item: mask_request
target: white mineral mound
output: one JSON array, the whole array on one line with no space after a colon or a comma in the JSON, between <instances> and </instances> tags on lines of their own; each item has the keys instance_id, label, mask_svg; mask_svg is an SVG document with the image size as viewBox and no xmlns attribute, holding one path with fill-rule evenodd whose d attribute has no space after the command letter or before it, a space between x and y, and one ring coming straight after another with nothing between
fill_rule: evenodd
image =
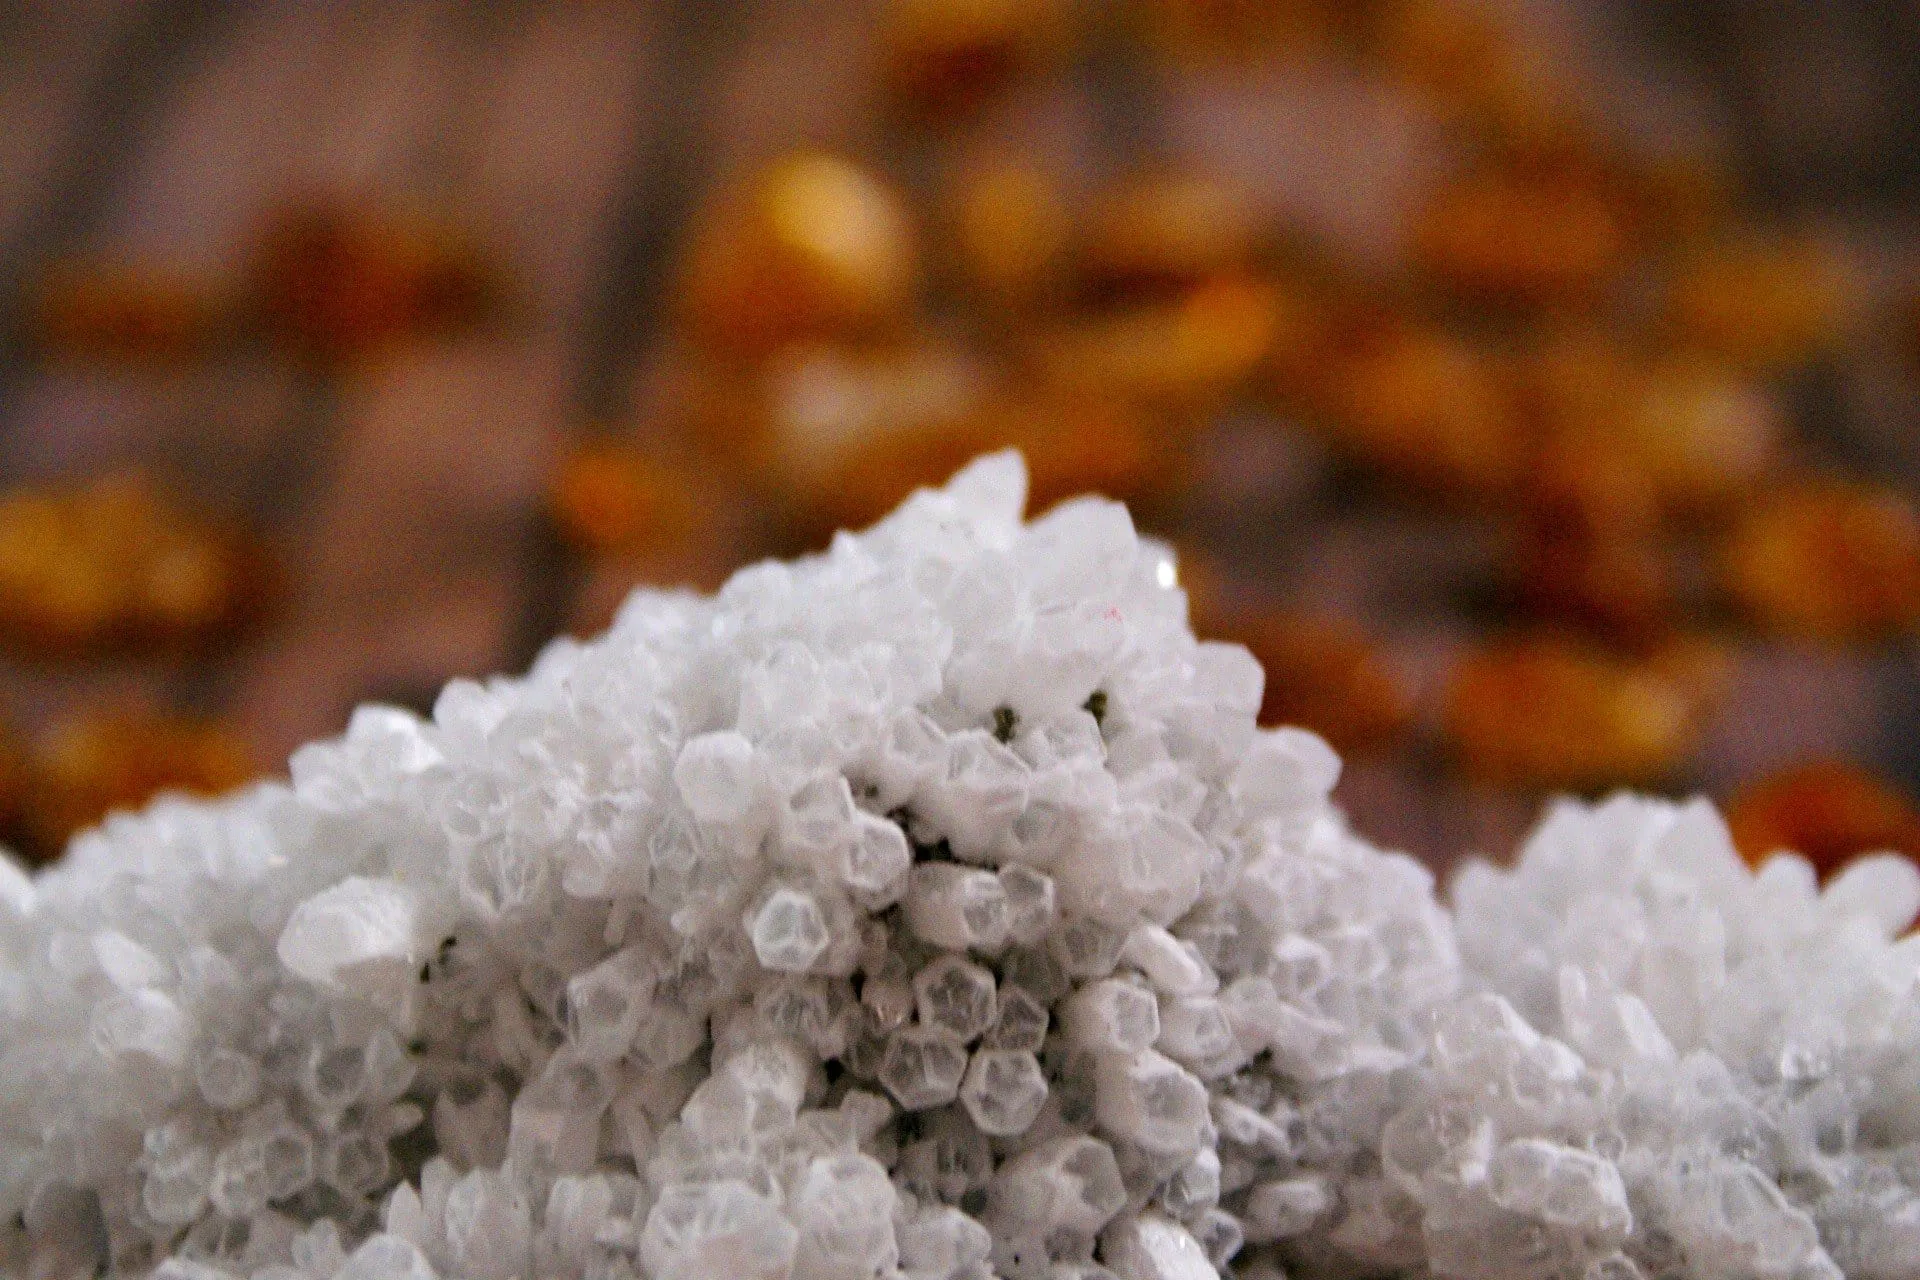
<instances>
[{"instance_id":1,"label":"white mineral mound","mask_svg":"<svg viewBox=\"0 0 1920 1280\"><path fill-rule=\"evenodd\" d=\"M1474 867L1459 882L1460 937L1419 864L1358 840L1327 802L1339 763L1311 734L1255 729L1263 676L1243 649L1194 641L1170 560L1112 503L1083 499L1023 525L1024 468L1010 454L986 459L818 558L743 570L715 599L642 591L600 641L555 644L525 679L449 685L430 719L366 707L342 740L296 753L290 779L215 805L164 802L77 841L63 865L33 880L0 861L0 1270L44 1278L154 1272L168 1279L1064 1280L1413 1275L1551 1280L1920 1277L1920 941L1893 941L1920 903L1920 874L1896 859L1868 860L1821 893L1794 857L1748 875L1711 810L1630 799L1554 811L1511 873Z\"/></svg>"}]
</instances>

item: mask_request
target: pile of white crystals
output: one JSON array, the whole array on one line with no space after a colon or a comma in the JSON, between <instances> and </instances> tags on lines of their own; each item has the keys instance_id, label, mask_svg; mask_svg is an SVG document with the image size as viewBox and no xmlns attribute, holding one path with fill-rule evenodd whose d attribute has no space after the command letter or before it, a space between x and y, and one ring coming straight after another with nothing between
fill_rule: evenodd
<instances>
[{"instance_id":1,"label":"pile of white crystals","mask_svg":"<svg viewBox=\"0 0 1920 1280\"><path fill-rule=\"evenodd\" d=\"M1243 649L1194 641L1166 550L1138 538L1121 506L1082 499L1023 525L1024 468L1002 454L811 560L746 569L714 597L640 592L602 640L553 645L525 679L449 685L430 718L363 708L342 740L298 752L287 784L112 820L35 881L0 862L0 1274L274 1280L1185 1280L1387 1276L1551 1280L1920 1277L1920 943L1890 941L1920 902L1920 875L1892 859L1864 863L1820 894L1795 858L1747 874L1710 810L1628 800L1555 812L1510 874L1474 867L1459 881L1460 935L1419 864L1358 840L1327 801L1339 763L1311 734L1255 729L1263 675Z\"/></svg>"},{"instance_id":2,"label":"pile of white crystals","mask_svg":"<svg viewBox=\"0 0 1920 1280\"><path fill-rule=\"evenodd\" d=\"M1380 1145L1383 1176L1421 1208L1426 1266L1443 1276L1623 1278L1638 1276L1717 1280L1917 1280L1920 1263L1920 934L1896 941L1920 912L1920 869L1895 854L1858 859L1820 890L1805 859L1780 852L1749 873L1709 803L1680 806L1623 795L1592 809L1564 801L1538 826L1512 873L1472 863L1452 885L1460 947L1479 993L1443 1010L1434 1025L1425 1067L1407 1077L1407 1105L1389 1123Z\"/></svg>"}]
</instances>

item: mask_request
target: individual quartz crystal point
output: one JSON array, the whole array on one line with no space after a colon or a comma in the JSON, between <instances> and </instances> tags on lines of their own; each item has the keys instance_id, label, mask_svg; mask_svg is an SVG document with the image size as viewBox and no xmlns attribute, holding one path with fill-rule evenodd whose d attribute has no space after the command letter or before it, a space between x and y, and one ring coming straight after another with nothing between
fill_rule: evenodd
<instances>
[{"instance_id":1,"label":"individual quartz crystal point","mask_svg":"<svg viewBox=\"0 0 1920 1280\"><path fill-rule=\"evenodd\" d=\"M750 935L754 952L762 965L769 969L793 972L805 971L826 952L831 940L825 913L813 896L799 889L783 887L774 891L751 917Z\"/></svg>"},{"instance_id":2,"label":"individual quartz crystal point","mask_svg":"<svg viewBox=\"0 0 1920 1280\"><path fill-rule=\"evenodd\" d=\"M1107 1229L1102 1238L1102 1258L1121 1280L1218 1280L1218 1273L1200 1243L1181 1224L1152 1212L1122 1219Z\"/></svg>"},{"instance_id":3,"label":"individual quartz crystal point","mask_svg":"<svg viewBox=\"0 0 1920 1280\"><path fill-rule=\"evenodd\" d=\"M523 678L450 684L428 715L363 707L341 739L296 752L289 777L211 804L170 799L90 833L37 878L0 857L0 1275L272 1280L1259 1280L1429 1275L1437 1280L1915 1280L1920 1253L1920 874L1899 858L1866 858L1821 883L1808 861L1784 852L1749 870L1710 807L1628 798L1554 807L1510 866L1467 865L1442 906L1426 869L1355 836L1330 800L1340 761L1309 732L1257 728L1263 676L1244 650L1194 641L1173 560L1111 502L1071 500L1026 523L1022 464L992 456L816 557L743 569L715 596L640 591L600 640L555 642Z\"/></svg>"},{"instance_id":4,"label":"individual quartz crystal point","mask_svg":"<svg viewBox=\"0 0 1920 1280\"><path fill-rule=\"evenodd\" d=\"M738 1180L668 1185L648 1213L640 1239L639 1258L650 1275L749 1280L781 1280L792 1275L799 1231L773 1201Z\"/></svg>"},{"instance_id":5,"label":"individual quartz crystal point","mask_svg":"<svg viewBox=\"0 0 1920 1280\"><path fill-rule=\"evenodd\" d=\"M918 938L933 946L959 950L996 951L1006 943L1011 925L1007 891L1000 878L989 872L952 863L937 862L920 864L912 869L903 901L907 923Z\"/></svg>"},{"instance_id":6,"label":"individual quartz crystal point","mask_svg":"<svg viewBox=\"0 0 1920 1280\"><path fill-rule=\"evenodd\" d=\"M990 1136L1003 1137L1023 1133L1032 1126L1048 1096L1048 1088L1038 1060L1032 1052L998 1049L981 1049L974 1054L959 1090L959 1098L978 1130Z\"/></svg>"},{"instance_id":7,"label":"individual quartz crystal point","mask_svg":"<svg viewBox=\"0 0 1920 1280\"><path fill-rule=\"evenodd\" d=\"M1160 1035L1158 1004L1152 992L1143 986L1120 979L1106 979L1089 984L1061 1003L1062 1028L1066 1036L1081 1047L1095 1052L1129 1054L1148 1049Z\"/></svg>"},{"instance_id":8,"label":"individual quartz crystal point","mask_svg":"<svg viewBox=\"0 0 1920 1280\"><path fill-rule=\"evenodd\" d=\"M941 957L915 975L913 985L920 1023L949 1033L962 1041L971 1041L982 1035L996 1023L997 1001L994 975L983 967L950 955Z\"/></svg>"},{"instance_id":9,"label":"individual quartz crystal point","mask_svg":"<svg viewBox=\"0 0 1920 1280\"><path fill-rule=\"evenodd\" d=\"M410 977L417 958L417 911L413 893L397 882L352 876L300 903L278 938L277 953L287 971L315 984L352 989L374 998L391 996Z\"/></svg>"},{"instance_id":10,"label":"individual quartz crystal point","mask_svg":"<svg viewBox=\"0 0 1920 1280\"><path fill-rule=\"evenodd\" d=\"M889 1038L879 1069L879 1080L903 1109L918 1112L954 1101L969 1061L964 1041L949 1032L936 1027L914 1026L897 1031Z\"/></svg>"}]
</instances>

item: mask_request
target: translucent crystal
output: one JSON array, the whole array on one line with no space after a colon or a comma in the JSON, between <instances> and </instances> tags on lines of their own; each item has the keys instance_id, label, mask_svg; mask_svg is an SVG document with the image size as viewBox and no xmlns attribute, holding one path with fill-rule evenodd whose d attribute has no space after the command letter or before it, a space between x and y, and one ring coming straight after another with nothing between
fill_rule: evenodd
<instances>
[{"instance_id":1,"label":"translucent crystal","mask_svg":"<svg viewBox=\"0 0 1920 1280\"><path fill-rule=\"evenodd\" d=\"M1129 1055L1117 1053L1102 1056L1097 1066L1095 1108L1100 1125L1113 1136L1157 1155L1191 1155L1201 1144L1209 1119L1207 1094L1203 1085L1176 1063L1148 1048Z\"/></svg>"},{"instance_id":2,"label":"translucent crystal","mask_svg":"<svg viewBox=\"0 0 1920 1280\"><path fill-rule=\"evenodd\" d=\"M918 1115L911 1123L923 1135L901 1148L892 1174L903 1189L921 1198L952 1204L974 1204L994 1173L996 1155L991 1142L960 1108L949 1107Z\"/></svg>"},{"instance_id":3,"label":"translucent crystal","mask_svg":"<svg viewBox=\"0 0 1920 1280\"><path fill-rule=\"evenodd\" d=\"M1216 998L1202 996L1162 1000L1159 1006L1159 1034L1154 1047L1208 1079L1222 1075L1238 1066L1248 1055L1241 1054L1233 1025L1224 1006Z\"/></svg>"},{"instance_id":4,"label":"translucent crystal","mask_svg":"<svg viewBox=\"0 0 1920 1280\"><path fill-rule=\"evenodd\" d=\"M991 1252L992 1238L982 1225L958 1209L943 1205L917 1207L895 1226L901 1267L910 1280L932 1280L972 1274L970 1270L984 1264Z\"/></svg>"},{"instance_id":5,"label":"translucent crystal","mask_svg":"<svg viewBox=\"0 0 1920 1280\"><path fill-rule=\"evenodd\" d=\"M1069 1038L1087 1050L1106 1053L1131 1054L1151 1047L1160 1032L1158 1004L1150 989L1122 979L1106 979L1086 985L1063 1003L1061 1010L1062 1027Z\"/></svg>"},{"instance_id":6,"label":"translucent crystal","mask_svg":"<svg viewBox=\"0 0 1920 1280\"><path fill-rule=\"evenodd\" d=\"M301 1091L314 1107L323 1112L342 1112L361 1099L367 1083L365 1054L360 1046L342 1046L321 1043L313 1045L306 1058L301 1076Z\"/></svg>"},{"instance_id":7,"label":"translucent crystal","mask_svg":"<svg viewBox=\"0 0 1920 1280\"><path fill-rule=\"evenodd\" d=\"M837 1280L845 1276L883 1276L896 1267L900 1256L892 1221L897 1196L884 1166L866 1155L850 1152L814 1158L800 1177L789 1203L789 1213L798 1228L793 1274L794 1280Z\"/></svg>"},{"instance_id":8,"label":"translucent crystal","mask_svg":"<svg viewBox=\"0 0 1920 1280\"><path fill-rule=\"evenodd\" d=\"M174 1073L187 1065L191 1047L191 1024L186 1013L170 997L159 991L144 989L110 996L94 1009L90 1027L92 1042L105 1057L130 1059L138 1066Z\"/></svg>"},{"instance_id":9,"label":"translucent crystal","mask_svg":"<svg viewBox=\"0 0 1920 1280\"><path fill-rule=\"evenodd\" d=\"M440 1149L462 1169L496 1167L506 1155L510 1100L498 1082L469 1072L455 1075L436 1097L432 1113L433 1130Z\"/></svg>"},{"instance_id":10,"label":"translucent crystal","mask_svg":"<svg viewBox=\"0 0 1920 1280\"><path fill-rule=\"evenodd\" d=\"M650 1005L656 977L652 960L641 947L628 946L567 982L567 1006L572 1044L582 1057L597 1061L610 1061L621 1056L632 1042Z\"/></svg>"},{"instance_id":11,"label":"translucent crystal","mask_svg":"<svg viewBox=\"0 0 1920 1280\"><path fill-rule=\"evenodd\" d=\"M1192 1159L1182 1166L1167 1180L1160 1193L1161 1206L1173 1217L1183 1219L1218 1205L1221 1191L1221 1162L1217 1150L1203 1147Z\"/></svg>"},{"instance_id":12,"label":"translucent crystal","mask_svg":"<svg viewBox=\"0 0 1920 1280\"><path fill-rule=\"evenodd\" d=\"M911 1111L938 1107L954 1100L969 1062L965 1043L956 1036L934 1027L913 1026L901 1029L890 1036L879 1070L879 1081L902 1107Z\"/></svg>"},{"instance_id":13,"label":"translucent crystal","mask_svg":"<svg viewBox=\"0 0 1920 1280\"><path fill-rule=\"evenodd\" d=\"M1617 1241L1625 1237L1633 1224L1625 1189L1616 1167L1601 1157L1543 1139L1531 1138L1509 1141L1494 1155L1487 1172L1492 1201L1512 1213L1538 1220L1554 1228Z\"/></svg>"},{"instance_id":14,"label":"translucent crystal","mask_svg":"<svg viewBox=\"0 0 1920 1280\"><path fill-rule=\"evenodd\" d=\"M1242 1218L1247 1239L1257 1243L1293 1238L1311 1229L1332 1206L1332 1199L1324 1180L1309 1176L1274 1180L1255 1186L1248 1195Z\"/></svg>"},{"instance_id":15,"label":"translucent crystal","mask_svg":"<svg viewBox=\"0 0 1920 1280\"><path fill-rule=\"evenodd\" d=\"M507 1147L509 1157L522 1169L554 1175L586 1172L592 1166L598 1147L602 1115L614 1096L612 1083L602 1066L560 1052L554 1055L540 1075L521 1090L512 1103Z\"/></svg>"},{"instance_id":16,"label":"translucent crystal","mask_svg":"<svg viewBox=\"0 0 1920 1280\"><path fill-rule=\"evenodd\" d=\"M791 1274L798 1233L773 1203L738 1181L703 1184L679 1184L667 1187L649 1212L641 1239L641 1259L652 1274L716 1278L736 1276L744 1280L778 1280Z\"/></svg>"},{"instance_id":17,"label":"translucent crystal","mask_svg":"<svg viewBox=\"0 0 1920 1280\"><path fill-rule=\"evenodd\" d=\"M214 1160L208 1192L214 1208L230 1218L248 1218L265 1208L274 1191L274 1181L269 1174L266 1143L262 1136L241 1137L224 1148Z\"/></svg>"},{"instance_id":18,"label":"translucent crystal","mask_svg":"<svg viewBox=\"0 0 1920 1280\"><path fill-rule=\"evenodd\" d=\"M375 999L392 998L411 981L418 963L418 907L413 892L394 881L352 876L300 903L279 935L276 951L282 964L292 973L318 985L349 990Z\"/></svg>"},{"instance_id":19,"label":"translucent crystal","mask_svg":"<svg viewBox=\"0 0 1920 1280\"><path fill-rule=\"evenodd\" d=\"M1039 1062L1032 1052L1000 1049L982 1049L974 1052L959 1090L959 1100L980 1131L993 1136L1009 1136L1025 1132L1034 1123L1049 1093Z\"/></svg>"},{"instance_id":20,"label":"translucent crystal","mask_svg":"<svg viewBox=\"0 0 1920 1280\"><path fill-rule=\"evenodd\" d=\"M701 821L713 823L738 822L748 814L758 798L757 791L762 770L751 741L738 732L726 730L696 736L683 747L673 769L673 780L683 803Z\"/></svg>"},{"instance_id":21,"label":"translucent crystal","mask_svg":"<svg viewBox=\"0 0 1920 1280\"><path fill-rule=\"evenodd\" d=\"M266 1132L261 1139L261 1148L270 1199L283 1200L298 1194L313 1183L316 1175L316 1162L313 1139L307 1131L290 1122L283 1122Z\"/></svg>"},{"instance_id":22,"label":"translucent crystal","mask_svg":"<svg viewBox=\"0 0 1920 1280\"><path fill-rule=\"evenodd\" d=\"M1194 1238L1211 1264L1217 1268L1223 1268L1240 1253L1245 1243L1245 1232L1239 1220L1233 1215L1217 1208L1209 1208L1200 1212L1188 1226Z\"/></svg>"},{"instance_id":23,"label":"translucent crystal","mask_svg":"<svg viewBox=\"0 0 1920 1280\"><path fill-rule=\"evenodd\" d=\"M502 1171L474 1170L455 1183L447 1190L443 1208L446 1249L451 1271L480 1280L508 1280L525 1272L531 1258L532 1228L530 1208L522 1191Z\"/></svg>"},{"instance_id":24,"label":"translucent crystal","mask_svg":"<svg viewBox=\"0 0 1920 1280\"><path fill-rule=\"evenodd\" d=\"M861 1004L866 1013L871 1029L883 1035L899 1028L915 1015L917 1004L917 995L912 982L905 978L868 977L861 988Z\"/></svg>"},{"instance_id":25,"label":"translucent crystal","mask_svg":"<svg viewBox=\"0 0 1920 1280\"><path fill-rule=\"evenodd\" d=\"M1008 907L1007 936L1015 942L1029 946L1044 941L1056 923L1058 914L1057 897L1052 879L1029 866L1013 863L1000 869L998 876Z\"/></svg>"},{"instance_id":26,"label":"translucent crystal","mask_svg":"<svg viewBox=\"0 0 1920 1280\"><path fill-rule=\"evenodd\" d=\"M1219 987L1218 978L1202 958L1194 944L1176 937L1158 925L1146 923L1137 927L1129 934L1121 952L1121 960L1137 968L1158 991L1175 997L1213 994Z\"/></svg>"},{"instance_id":27,"label":"translucent crystal","mask_svg":"<svg viewBox=\"0 0 1920 1280\"><path fill-rule=\"evenodd\" d=\"M1218 1273L1200 1243L1179 1223L1152 1212L1121 1218L1102 1233L1101 1258L1123 1280L1218 1280Z\"/></svg>"},{"instance_id":28,"label":"translucent crystal","mask_svg":"<svg viewBox=\"0 0 1920 1280\"><path fill-rule=\"evenodd\" d=\"M1920 870L1911 859L1894 853L1857 858L1840 871L1821 893L1820 906L1825 913L1837 919L1858 917L1870 920L1890 939L1907 930L1920 912Z\"/></svg>"},{"instance_id":29,"label":"translucent crystal","mask_svg":"<svg viewBox=\"0 0 1920 1280\"><path fill-rule=\"evenodd\" d=\"M1009 926L1008 901L1004 887L993 873L952 863L930 862L913 867L902 903L908 925L919 938L934 946L954 950L995 951L1007 942Z\"/></svg>"},{"instance_id":30,"label":"translucent crystal","mask_svg":"<svg viewBox=\"0 0 1920 1280\"><path fill-rule=\"evenodd\" d=\"M783 887L774 891L752 916L749 930L755 955L768 969L791 972L804 972L825 954L831 940L824 913L814 897L797 889Z\"/></svg>"},{"instance_id":31,"label":"translucent crystal","mask_svg":"<svg viewBox=\"0 0 1920 1280\"><path fill-rule=\"evenodd\" d=\"M1050 1022L1050 1016L1046 1006L1021 986L1002 985L998 994L997 1020L985 1037L985 1047L996 1049L1037 1052L1043 1045Z\"/></svg>"},{"instance_id":32,"label":"translucent crystal","mask_svg":"<svg viewBox=\"0 0 1920 1280\"><path fill-rule=\"evenodd\" d=\"M964 1042L976 1039L994 1025L997 1015L995 977L987 969L954 956L944 956L919 971L912 981L920 1023L940 1030Z\"/></svg>"},{"instance_id":33,"label":"translucent crystal","mask_svg":"<svg viewBox=\"0 0 1920 1280\"><path fill-rule=\"evenodd\" d=\"M103 930L93 935L91 942L95 958L107 980L122 991L131 991L161 984L170 976L167 968L152 952L117 930Z\"/></svg>"},{"instance_id":34,"label":"translucent crystal","mask_svg":"<svg viewBox=\"0 0 1920 1280\"><path fill-rule=\"evenodd\" d=\"M896 823L862 813L856 816L853 837L845 846L841 874L846 884L858 895L863 906L877 910L893 904L904 891L912 856L906 836Z\"/></svg>"},{"instance_id":35,"label":"translucent crystal","mask_svg":"<svg viewBox=\"0 0 1920 1280\"><path fill-rule=\"evenodd\" d=\"M349 1255L343 1267L334 1273L333 1280L434 1280L435 1274L433 1267L414 1242L385 1233L372 1236Z\"/></svg>"},{"instance_id":36,"label":"translucent crystal","mask_svg":"<svg viewBox=\"0 0 1920 1280\"><path fill-rule=\"evenodd\" d=\"M920 798L928 818L945 834L956 854L964 857L983 853L1001 833L1008 829L1027 804L1030 770L1023 760L983 729L954 734L947 742L946 759L936 781L923 789Z\"/></svg>"},{"instance_id":37,"label":"translucent crystal","mask_svg":"<svg viewBox=\"0 0 1920 1280\"><path fill-rule=\"evenodd\" d=\"M248 1055L228 1048L213 1048L196 1062L196 1082L202 1096L210 1106L223 1110L238 1110L248 1106L258 1097L260 1086L260 1072L258 1060Z\"/></svg>"},{"instance_id":38,"label":"translucent crystal","mask_svg":"<svg viewBox=\"0 0 1920 1280\"><path fill-rule=\"evenodd\" d=\"M1067 974L1075 978L1101 978L1113 972L1128 936L1127 932L1094 917L1082 916L1066 920L1061 928L1050 940L1054 953Z\"/></svg>"},{"instance_id":39,"label":"translucent crystal","mask_svg":"<svg viewBox=\"0 0 1920 1280\"><path fill-rule=\"evenodd\" d=\"M208 1205L213 1160L204 1147L194 1146L168 1156L149 1171L141 1191L141 1203L154 1221L165 1226L181 1226L193 1221Z\"/></svg>"},{"instance_id":40,"label":"translucent crystal","mask_svg":"<svg viewBox=\"0 0 1920 1280\"><path fill-rule=\"evenodd\" d=\"M1806 859L1782 852L1752 872L1709 805L1628 797L1554 804L1510 864L1465 863L1441 897L1427 868L1357 837L1330 799L1340 763L1311 733L1256 728L1262 673L1244 650L1193 639L1171 550L1140 539L1120 507L1081 499L1023 525L1021 465L998 456L810 558L744 569L716 596L640 591L601 640L555 642L523 677L449 685L431 715L363 708L341 739L300 749L287 782L112 818L35 876L0 856L0 1225L0 1270L29 1276L153 1273L176 1280L368 1280L375 1275L580 1280L1071 1280L1411 1276L1450 1280L1909 1280L1920 1271L1920 940L1903 935L1920 901L1920 875L1904 859L1863 858L1822 886Z\"/></svg>"},{"instance_id":41,"label":"translucent crystal","mask_svg":"<svg viewBox=\"0 0 1920 1280\"><path fill-rule=\"evenodd\" d=\"M1064 1237L1073 1236L1088 1247L1107 1222L1126 1203L1127 1195L1112 1149L1102 1141L1086 1136L1052 1138L1000 1164L989 1187L987 1219L998 1237L1064 1241Z\"/></svg>"}]
</instances>

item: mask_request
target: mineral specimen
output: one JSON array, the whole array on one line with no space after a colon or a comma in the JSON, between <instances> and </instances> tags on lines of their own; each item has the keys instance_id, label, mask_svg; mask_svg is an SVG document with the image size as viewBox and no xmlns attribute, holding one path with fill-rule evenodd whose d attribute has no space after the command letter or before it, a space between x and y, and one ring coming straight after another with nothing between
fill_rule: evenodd
<instances>
[{"instance_id":1,"label":"mineral specimen","mask_svg":"<svg viewBox=\"0 0 1920 1280\"><path fill-rule=\"evenodd\" d=\"M1920 906L1920 871L1893 858L1860 861L1825 888L1790 854L1748 872L1711 809L1631 798L1554 810L1509 872L1475 864L1457 882L1458 931L1419 864L1359 840L1328 801L1339 760L1305 731L1255 729L1263 677L1243 649L1194 641L1171 562L1113 503L1079 499L1023 525L1024 469L1006 454L986 459L814 559L748 568L714 597L641 592L599 642L557 641L524 679L449 685L430 717L364 707L341 740L297 752L289 778L214 804L167 801L78 839L64 864L33 879L0 862L0 1272L48 1277L152 1274L166 1280L545 1280L1211 1280L1216 1277L1437 1275L1467 1280L1900 1279L1920 1272L1920 942L1894 940Z\"/></svg>"}]
</instances>

